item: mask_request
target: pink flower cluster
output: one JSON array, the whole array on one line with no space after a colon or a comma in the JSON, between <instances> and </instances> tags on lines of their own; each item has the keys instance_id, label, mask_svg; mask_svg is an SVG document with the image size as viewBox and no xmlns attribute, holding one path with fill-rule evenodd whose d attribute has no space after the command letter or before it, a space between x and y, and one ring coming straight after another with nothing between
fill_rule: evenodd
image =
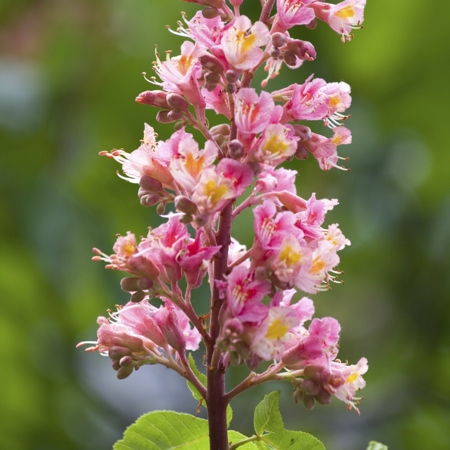
<instances>
[{"instance_id":1,"label":"pink flower cluster","mask_svg":"<svg viewBox=\"0 0 450 450\"><path fill-rule=\"evenodd\" d=\"M130 153L120 150L100 153L121 163L125 180L139 185L138 195L142 206L155 206L160 216L171 203L166 223L148 232L139 242L131 232L117 238L112 256L95 249L95 259L107 261L107 268L123 271L131 275L122 280L122 289L131 294L131 302L108 318L99 317L98 340L88 350L108 354L121 379L143 364L161 363L192 379L184 352L197 349L202 338L214 352L210 358L224 365L245 363L255 370L261 361L276 361L265 379L285 379L295 384L294 398L311 408L315 402L328 403L332 394L358 411L355 393L366 384L362 377L368 367L364 357L355 367L336 360L340 326L334 318L315 319L306 327L314 312L313 302L305 297L297 302L293 301L296 289L312 294L329 289L330 282L337 282L338 251L351 244L335 223L324 228L325 214L338 204L337 200L319 199L313 193L307 201L297 194L295 183L296 171L277 166L294 158L305 159L310 152L324 171L338 166L337 146L351 143L351 132L341 124L351 103L350 86L343 82L327 83L324 79L310 77L302 84L294 84L274 92L258 91L249 86L255 71L262 66L268 73L263 88L279 73L283 65L294 68L317 57L312 43L291 38L288 30L297 25L316 26L316 18L325 22L346 41L363 20L364 0L346 0L336 5L310 0L277 0L275 15L263 10L260 21L254 22L238 12L241 1L232 1L233 11L223 0L190 0L207 7L178 28L174 33L189 39L182 44L180 56L169 54L163 62L157 53L154 69L160 80L150 79L160 89L145 91L136 98L137 102L158 108L156 119L161 123L175 123L175 131L167 141L158 140L154 128L145 123L143 139L138 149ZM249 251L229 235L230 223L246 208L253 208L255 239ZM198 316L191 292L200 286L208 274L213 307L208 317ZM312 132L306 121L321 121L334 134L328 137ZM209 128L206 119L207 109L224 118L222 124ZM187 127L197 129L206 138L202 149ZM152 298L161 298L164 304L158 308L149 304Z\"/></svg>"}]
</instances>

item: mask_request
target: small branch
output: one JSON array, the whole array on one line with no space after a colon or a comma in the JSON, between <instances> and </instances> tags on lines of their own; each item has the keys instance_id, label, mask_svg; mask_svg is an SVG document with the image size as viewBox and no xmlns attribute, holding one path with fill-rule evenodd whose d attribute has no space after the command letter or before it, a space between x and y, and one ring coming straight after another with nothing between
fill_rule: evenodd
<instances>
[{"instance_id":1,"label":"small branch","mask_svg":"<svg viewBox=\"0 0 450 450\"><path fill-rule=\"evenodd\" d=\"M269 18L275 2L275 0L266 0L266 1L263 7L260 17L260 21L266 24L267 25L269 25Z\"/></svg>"},{"instance_id":2,"label":"small branch","mask_svg":"<svg viewBox=\"0 0 450 450\"><path fill-rule=\"evenodd\" d=\"M264 372L258 375L254 372L250 373L250 375L237 386L230 391L226 394L226 398L227 402L232 401L230 400L246 390L252 387L263 383L269 381L274 381L278 379L277 376L278 372L285 366L282 362L280 362L270 367Z\"/></svg>"},{"instance_id":3,"label":"small branch","mask_svg":"<svg viewBox=\"0 0 450 450\"><path fill-rule=\"evenodd\" d=\"M232 214L232 220L234 220L241 212L247 208L252 206L254 204L255 200L256 192L252 192L247 199L246 199L239 205L235 208Z\"/></svg>"},{"instance_id":4,"label":"small branch","mask_svg":"<svg viewBox=\"0 0 450 450\"><path fill-rule=\"evenodd\" d=\"M186 357L185 353L179 353L180 359L183 365L186 372L184 376L188 381L192 383L205 401L207 401L207 390L206 388L200 381L197 377L192 370Z\"/></svg>"},{"instance_id":5,"label":"small branch","mask_svg":"<svg viewBox=\"0 0 450 450\"><path fill-rule=\"evenodd\" d=\"M250 257L251 251L253 249L251 249L246 252L238 259L229 266L228 267L228 272L229 272L236 266L240 264L246 260Z\"/></svg>"}]
</instances>

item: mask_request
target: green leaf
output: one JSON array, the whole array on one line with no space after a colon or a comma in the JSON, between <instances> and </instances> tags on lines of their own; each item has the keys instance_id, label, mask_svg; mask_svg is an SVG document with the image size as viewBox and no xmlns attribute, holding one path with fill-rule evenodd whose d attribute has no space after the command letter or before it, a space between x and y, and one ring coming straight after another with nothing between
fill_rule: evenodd
<instances>
[{"instance_id":1,"label":"green leaf","mask_svg":"<svg viewBox=\"0 0 450 450\"><path fill-rule=\"evenodd\" d=\"M285 430L284 431L275 433L265 434L262 438L264 442L270 444L271 448L278 450L325 450L325 448L321 441L309 434L304 432Z\"/></svg>"},{"instance_id":2,"label":"green leaf","mask_svg":"<svg viewBox=\"0 0 450 450\"><path fill-rule=\"evenodd\" d=\"M210 450L209 443L209 434L208 421L188 414L174 412L172 411L156 411L145 414L141 417L125 431L123 439L115 443L113 450ZM228 438L230 442L235 443L248 438L240 433L232 430L228 432ZM258 450L252 441L243 445L239 448L243 450Z\"/></svg>"},{"instance_id":3,"label":"green leaf","mask_svg":"<svg viewBox=\"0 0 450 450\"><path fill-rule=\"evenodd\" d=\"M282 432L284 428L282 417L279 411L278 405L280 393L279 391L275 391L263 397L265 398L256 406L254 420L254 426L256 434L260 436L264 431L271 432Z\"/></svg>"},{"instance_id":4,"label":"green leaf","mask_svg":"<svg viewBox=\"0 0 450 450\"><path fill-rule=\"evenodd\" d=\"M255 410L254 423L255 431L261 440L257 442L257 450L265 450L269 449L278 450L326 450L321 442L310 434L298 431L285 430L281 414L278 406L280 394L278 390L265 396L262 402L258 404Z\"/></svg>"},{"instance_id":5,"label":"green leaf","mask_svg":"<svg viewBox=\"0 0 450 450\"><path fill-rule=\"evenodd\" d=\"M124 438L116 443L113 448L115 450L169 450L173 449L196 450L209 450L209 432L207 420L201 419L191 415L169 411L155 411L142 416L124 432Z\"/></svg>"},{"instance_id":6,"label":"green leaf","mask_svg":"<svg viewBox=\"0 0 450 450\"><path fill-rule=\"evenodd\" d=\"M195 363L195 361L191 353L190 353L188 357L189 364L193 372L197 377L202 384L206 387L207 385L207 379L206 375L199 371ZM206 408L206 405L201 395L195 387L191 382L187 381L188 388L189 388L194 398L198 401ZM229 426L231 422L233 415L232 408L228 403L226 412L227 420L227 426Z\"/></svg>"},{"instance_id":7,"label":"green leaf","mask_svg":"<svg viewBox=\"0 0 450 450\"><path fill-rule=\"evenodd\" d=\"M369 443L369 447L368 445L367 450L388 450L388 447L384 445L374 441L372 441Z\"/></svg>"},{"instance_id":8,"label":"green leaf","mask_svg":"<svg viewBox=\"0 0 450 450\"><path fill-rule=\"evenodd\" d=\"M206 387L207 385L207 379L206 375L199 371L195 363L195 361L191 353L190 353L188 357L189 364L191 369L196 376L202 384ZM189 388L195 399L199 401L202 400L202 396L191 382L187 381L187 384Z\"/></svg>"}]
</instances>

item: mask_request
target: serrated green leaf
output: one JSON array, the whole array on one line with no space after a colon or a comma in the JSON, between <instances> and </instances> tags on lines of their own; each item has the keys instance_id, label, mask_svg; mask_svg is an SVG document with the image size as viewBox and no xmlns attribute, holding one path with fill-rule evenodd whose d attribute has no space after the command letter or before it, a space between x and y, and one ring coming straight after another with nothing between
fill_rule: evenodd
<instances>
[{"instance_id":1,"label":"serrated green leaf","mask_svg":"<svg viewBox=\"0 0 450 450\"><path fill-rule=\"evenodd\" d=\"M281 433L284 429L283 419L279 411L278 405L280 393L279 391L275 391L264 396L266 397L259 403L255 409L254 422L255 433L260 436L264 431L277 433L277 431Z\"/></svg>"},{"instance_id":2,"label":"serrated green leaf","mask_svg":"<svg viewBox=\"0 0 450 450\"><path fill-rule=\"evenodd\" d=\"M387 446L374 441L372 441L369 443L369 447L368 445L367 450L388 450L388 448Z\"/></svg>"},{"instance_id":3,"label":"serrated green leaf","mask_svg":"<svg viewBox=\"0 0 450 450\"><path fill-rule=\"evenodd\" d=\"M113 448L115 450L171 450L175 449L180 450L209 450L209 436L208 421L188 414L178 413L170 411L155 411L140 417L134 424L127 428L124 434L124 438L116 443Z\"/></svg>"},{"instance_id":4,"label":"serrated green leaf","mask_svg":"<svg viewBox=\"0 0 450 450\"><path fill-rule=\"evenodd\" d=\"M308 433L297 431L285 430L281 432L267 434L262 437L263 441L267 443L275 450L325 450L325 448L321 441Z\"/></svg>"},{"instance_id":5,"label":"serrated green leaf","mask_svg":"<svg viewBox=\"0 0 450 450\"><path fill-rule=\"evenodd\" d=\"M191 353L190 353L188 357L189 364L192 370L202 384L206 387L207 385L207 379L206 375L199 371L196 365ZM188 388L189 388L194 398L198 401L206 408L206 405L201 395L198 391L193 384L187 381ZM227 422L227 426L229 426L231 422L233 415L232 408L228 403L226 412Z\"/></svg>"}]
</instances>

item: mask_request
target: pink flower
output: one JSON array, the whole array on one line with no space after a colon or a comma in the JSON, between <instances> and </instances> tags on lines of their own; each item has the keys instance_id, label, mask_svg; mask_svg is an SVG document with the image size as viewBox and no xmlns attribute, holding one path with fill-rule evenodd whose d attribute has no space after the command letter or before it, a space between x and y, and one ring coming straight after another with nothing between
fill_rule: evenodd
<instances>
[{"instance_id":1,"label":"pink flower","mask_svg":"<svg viewBox=\"0 0 450 450\"><path fill-rule=\"evenodd\" d=\"M239 131L244 134L256 134L262 132L268 126L271 121L273 113L276 107L274 102L270 94L263 91L259 96L253 88L242 88L235 97L235 117L236 125Z\"/></svg>"},{"instance_id":2,"label":"pink flower","mask_svg":"<svg viewBox=\"0 0 450 450\"><path fill-rule=\"evenodd\" d=\"M293 130L291 126L285 126L278 123L276 124L269 124L264 131L259 145L255 152L255 157L257 161L275 166L282 163L296 152L298 137L293 134Z\"/></svg>"},{"instance_id":3,"label":"pink flower","mask_svg":"<svg viewBox=\"0 0 450 450\"><path fill-rule=\"evenodd\" d=\"M362 27L360 26L364 19L364 9L366 4L366 0L346 0L335 5L317 1L312 3L310 7L314 9L317 18L327 23L333 30L341 35L342 42L351 40L352 36L351 31Z\"/></svg>"},{"instance_id":4,"label":"pink flower","mask_svg":"<svg viewBox=\"0 0 450 450\"><path fill-rule=\"evenodd\" d=\"M314 11L308 5L315 0L277 0L277 13L275 22L271 32L280 31L278 32L283 32L297 25L308 25L315 17Z\"/></svg>"},{"instance_id":5,"label":"pink flower","mask_svg":"<svg viewBox=\"0 0 450 450\"><path fill-rule=\"evenodd\" d=\"M283 168L275 169L269 165L262 165L263 171L258 175L258 179L255 184L255 187L258 192L264 193L268 193L286 191L295 194L296 190L295 183L295 178L298 171Z\"/></svg>"},{"instance_id":6,"label":"pink flower","mask_svg":"<svg viewBox=\"0 0 450 450\"><path fill-rule=\"evenodd\" d=\"M200 179L192 195L192 200L198 207L201 212L207 214L211 214L217 211L221 208L231 199L240 196L253 180L253 172L249 165L227 158L223 158L216 168L205 169L202 173Z\"/></svg>"},{"instance_id":7,"label":"pink flower","mask_svg":"<svg viewBox=\"0 0 450 450\"><path fill-rule=\"evenodd\" d=\"M266 45L270 38L269 29L261 22L255 22L253 25L248 17L244 16L239 16L224 30L221 42L223 51L227 60L232 67L239 70L245 70L250 69L257 65L261 60L264 52L260 47Z\"/></svg>"},{"instance_id":8,"label":"pink flower","mask_svg":"<svg viewBox=\"0 0 450 450\"><path fill-rule=\"evenodd\" d=\"M172 177L168 169L169 160L165 156L162 150L160 142L156 142L156 136L153 128L145 123L144 132L144 138L140 147L130 154L122 150L115 150L110 153L106 152L101 152L100 154L114 159L122 165L122 169L126 176L118 175L122 178L132 183L138 184L140 180L143 176L149 176L161 182L166 187L172 187Z\"/></svg>"},{"instance_id":9,"label":"pink flower","mask_svg":"<svg viewBox=\"0 0 450 450\"><path fill-rule=\"evenodd\" d=\"M199 150L198 145L191 134L186 134L184 138L178 143L178 155L172 158L169 170L176 183L181 189L184 195L191 195L199 181L202 173L206 169L212 168L217 156L217 147L212 141L207 141L204 150Z\"/></svg>"},{"instance_id":10,"label":"pink flower","mask_svg":"<svg viewBox=\"0 0 450 450\"><path fill-rule=\"evenodd\" d=\"M273 359L279 359L285 350L287 342L292 338L288 330L295 327L299 324L299 320L295 311L288 307L277 306L269 308L267 317L261 325L256 330L254 328L250 346L253 352L262 359L267 361Z\"/></svg>"},{"instance_id":11,"label":"pink flower","mask_svg":"<svg viewBox=\"0 0 450 450\"><path fill-rule=\"evenodd\" d=\"M207 268L205 261L209 261L220 249L220 246L203 247L201 243L201 239L203 232L202 228L197 231L195 240L189 244L176 255L176 260L180 265L186 278L187 283L193 288L198 288L201 284L205 275Z\"/></svg>"},{"instance_id":12,"label":"pink flower","mask_svg":"<svg viewBox=\"0 0 450 450\"><path fill-rule=\"evenodd\" d=\"M271 290L271 285L268 281L255 279L254 274L249 272L247 268L243 266L236 266L227 277L227 293L228 305L234 317L238 318L242 322L260 322L267 314L267 307L260 302Z\"/></svg>"},{"instance_id":13,"label":"pink flower","mask_svg":"<svg viewBox=\"0 0 450 450\"><path fill-rule=\"evenodd\" d=\"M154 69L161 79L163 88L167 92L174 92L183 96L192 104L201 117L205 104L204 100L201 94L198 80L202 77L202 67L198 59L204 50L204 47L198 43L194 44L186 40L181 47L181 56L176 56L171 58L168 53L166 61L161 62L157 54L157 60L154 66Z\"/></svg>"},{"instance_id":14,"label":"pink flower","mask_svg":"<svg viewBox=\"0 0 450 450\"><path fill-rule=\"evenodd\" d=\"M355 395L358 390L364 388L366 383L362 376L368 369L367 358L361 358L356 365L351 365L335 362L331 363L331 370L326 375L327 382L324 386L328 391L336 396L340 400L346 403L349 410L354 409L360 415L358 406L360 398L355 398Z\"/></svg>"}]
</instances>

